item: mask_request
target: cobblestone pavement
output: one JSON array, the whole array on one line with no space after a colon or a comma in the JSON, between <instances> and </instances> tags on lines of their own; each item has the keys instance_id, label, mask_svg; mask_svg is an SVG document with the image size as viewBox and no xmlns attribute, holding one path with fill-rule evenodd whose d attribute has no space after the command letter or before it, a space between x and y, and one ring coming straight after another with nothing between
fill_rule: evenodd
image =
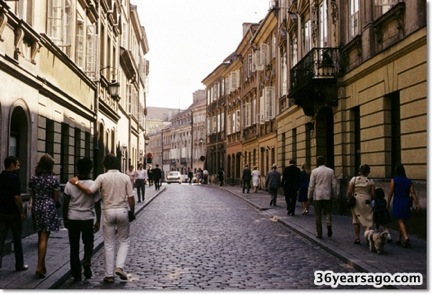
<instances>
[{"instance_id":1,"label":"cobblestone pavement","mask_svg":"<svg viewBox=\"0 0 432 294\"><path fill-rule=\"evenodd\" d=\"M183 184L170 186L139 214L131 229L131 246L124 270L128 273L129 282L121 282L117 277L114 284L104 284L102 280L104 276L104 256L103 249L99 250L93 258L93 279L75 283L69 278L59 289L99 289L158 290L183 289L193 290L282 289L304 289L331 288L327 286L315 286L314 281L314 270L353 273L357 271L313 243L293 232L285 226L270 218L267 213L258 211L240 199L223 190Z\"/></svg>"}]
</instances>

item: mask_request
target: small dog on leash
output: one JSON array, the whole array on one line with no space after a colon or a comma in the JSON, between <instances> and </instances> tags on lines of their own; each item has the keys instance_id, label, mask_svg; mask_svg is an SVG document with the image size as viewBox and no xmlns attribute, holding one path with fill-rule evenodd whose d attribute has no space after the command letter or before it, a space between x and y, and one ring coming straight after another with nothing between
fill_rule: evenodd
<instances>
[{"instance_id":1,"label":"small dog on leash","mask_svg":"<svg viewBox=\"0 0 432 294\"><path fill-rule=\"evenodd\" d=\"M376 232L373 230L369 230L365 231L364 236L366 239L369 247L369 251L372 252L377 252L375 253L380 254L384 251L384 247L387 242L389 234L387 231L381 232Z\"/></svg>"}]
</instances>

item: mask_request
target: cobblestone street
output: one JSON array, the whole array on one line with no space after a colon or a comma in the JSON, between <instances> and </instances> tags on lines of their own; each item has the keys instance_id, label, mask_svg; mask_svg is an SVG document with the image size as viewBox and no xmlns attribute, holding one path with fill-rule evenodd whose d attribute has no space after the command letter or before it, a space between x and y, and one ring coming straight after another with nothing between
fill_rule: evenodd
<instances>
[{"instance_id":1,"label":"cobblestone street","mask_svg":"<svg viewBox=\"0 0 432 294\"><path fill-rule=\"evenodd\" d=\"M182 184L170 186L138 216L131 229L131 246L125 270L128 274L129 280L126 284L117 279L114 284L104 284L102 280L104 276L104 258L103 249L99 250L93 258L93 278L82 282L74 282L70 279L59 288L64 289L181 289L200 290L273 289L305 289L318 288L314 283L314 271L355 272L354 269L307 240L298 236L281 224L273 221L264 212L259 212L243 201L222 190Z\"/></svg>"}]
</instances>

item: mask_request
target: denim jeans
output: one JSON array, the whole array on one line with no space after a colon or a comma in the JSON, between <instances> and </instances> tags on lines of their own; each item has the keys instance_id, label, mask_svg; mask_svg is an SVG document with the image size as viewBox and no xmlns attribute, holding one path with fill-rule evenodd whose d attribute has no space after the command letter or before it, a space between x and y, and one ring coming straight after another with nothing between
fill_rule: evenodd
<instances>
[{"instance_id":1,"label":"denim jeans","mask_svg":"<svg viewBox=\"0 0 432 294\"><path fill-rule=\"evenodd\" d=\"M128 210L127 208L113 208L103 210L103 232L104 238L105 260L105 276L109 277L114 275L114 260L115 262L115 267L124 268L125 261L127 256L130 245L129 229ZM117 255L117 258L115 255L115 249L116 239L118 240L119 244Z\"/></svg>"}]
</instances>

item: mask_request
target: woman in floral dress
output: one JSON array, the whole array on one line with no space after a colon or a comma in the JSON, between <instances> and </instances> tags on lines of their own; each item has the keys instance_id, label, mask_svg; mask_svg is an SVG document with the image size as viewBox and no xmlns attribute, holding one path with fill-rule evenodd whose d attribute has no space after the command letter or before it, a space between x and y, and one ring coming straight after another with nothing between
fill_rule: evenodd
<instances>
[{"instance_id":1,"label":"woman in floral dress","mask_svg":"<svg viewBox=\"0 0 432 294\"><path fill-rule=\"evenodd\" d=\"M60 207L59 198L60 188L59 181L53 174L54 160L50 155L46 154L40 158L35 170L35 175L32 176L29 183L29 187L31 190L31 208L34 228L38 233L38 263L36 273L36 278L43 279L46 275L45 259L46 255L48 241L51 231L59 231L59 221L57 215L56 208Z\"/></svg>"}]
</instances>

